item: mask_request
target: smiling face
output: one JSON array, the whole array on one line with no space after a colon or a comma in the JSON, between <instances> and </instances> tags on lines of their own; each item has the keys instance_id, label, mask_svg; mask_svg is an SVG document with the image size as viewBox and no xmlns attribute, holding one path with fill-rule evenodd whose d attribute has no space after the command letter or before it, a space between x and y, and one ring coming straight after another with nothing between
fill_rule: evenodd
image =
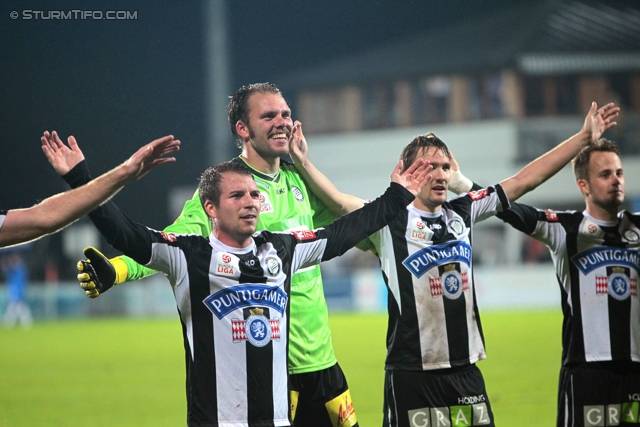
<instances>
[{"instance_id":1,"label":"smiling face","mask_svg":"<svg viewBox=\"0 0 640 427\"><path fill-rule=\"evenodd\" d=\"M431 173L433 177L420 192L413 203L418 208L425 211L436 212L440 210L443 204L447 199L447 191L451 176L451 165L449 156L444 153L440 148L430 146L422 148L418 153L417 158L421 158L431 163L433 169Z\"/></svg>"},{"instance_id":2,"label":"smiling face","mask_svg":"<svg viewBox=\"0 0 640 427\"><path fill-rule=\"evenodd\" d=\"M280 94L256 92L252 94L248 100L248 124L238 120L236 126L237 134L245 140L245 147L247 151L253 150L262 158L268 161L287 155L289 151L289 139L293 126L290 110L284 98Z\"/></svg>"},{"instance_id":3,"label":"smiling face","mask_svg":"<svg viewBox=\"0 0 640 427\"><path fill-rule=\"evenodd\" d=\"M226 245L234 247L247 247L251 242L251 237L256 231L260 206L259 198L260 194L252 175L241 174L234 172L222 172L219 187L219 200L217 207L212 200L206 200L204 204L205 210L214 221L214 232L219 240Z\"/></svg>"},{"instance_id":4,"label":"smiling face","mask_svg":"<svg viewBox=\"0 0 640 427\"><path fill-rule=\"evenodd\" d=\"M591 154L588 167L588 179L578 179L578 185L585 198L588 212L596 218L603 219L611 219L611 215L615 216L619 207L624 200L625 183L621 160L618 154L614 152L596 151ZM601 215L606 212L610 215L606 218Z\"/></svg>"}]
</instances>

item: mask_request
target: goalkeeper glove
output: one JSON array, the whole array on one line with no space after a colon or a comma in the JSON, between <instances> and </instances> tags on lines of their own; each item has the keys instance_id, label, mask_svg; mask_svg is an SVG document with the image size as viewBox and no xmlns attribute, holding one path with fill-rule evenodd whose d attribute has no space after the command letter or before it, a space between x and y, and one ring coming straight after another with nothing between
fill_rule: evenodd
<instances>
[{"instance_id":1,"label":"goalkeeper glove","mask_svg":"<svg viewBox=\"0 0 640 427\"><path fill-rule=\"evenodd\" d=\"M116 270L108 258L103 255L100 251L93 247L89 246L84 249L84 254L88 260L79 260L77 266L79 273L77 276L81 286L90 298L95 298L109 289L116 283Z\"/></svg>"}]
</instances>

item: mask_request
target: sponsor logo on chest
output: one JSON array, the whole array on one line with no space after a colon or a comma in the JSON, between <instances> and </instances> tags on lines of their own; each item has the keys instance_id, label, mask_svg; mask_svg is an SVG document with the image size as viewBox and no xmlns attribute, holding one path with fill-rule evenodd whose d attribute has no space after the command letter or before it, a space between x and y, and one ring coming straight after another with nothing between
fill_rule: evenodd
<instances>
[{"instance_id":1,"label":"sponsor logo on chest","mask_svg":"<svg viewBox=\"0 0 640 427\"><path fill-rule=\"evenodd\" d=\"M405 259L402 264L416 277L420 278L428 271L438 266L456 262L463 263L470 267L472 252L470 245L462 241L453 241L442 244L427 247L419 250Z\"/></svg>"},{"instance_id":2,"label":"sponsor logo on chest","mask_svg":"<svg viewBox=\"0 0 640 427\"><path fill-rule=\"evenodd\" d=\"M203 302L218 319L221 319L233 311L249 307L259 306L268 307L275 310L282 315L285 311L288 300L287 294L278 286L269 286L262 284L239 284L221 290L207 297Z\"/></svg>"},{"instance_id":3,"label":"sponsor logo on chest","mask_svg":"<svg viewBox=\"0 0 640 427\"><path fill-rule=\"evenodd\" d=\"M621 248L604 247L600 246L579 253L573 256L571 260L575 266L579 269L582 274L587 275L600 268L610 266L626 266L636 271L637 274L640 269L640 256L637 250Z\"/></svg>"},{"instance_id":4,"label":"sponsor logo on chest","mask_svg":"<svg viewBox=\"0 0 640 427\"><path fill-rule=\"evenodd\" d=\"M216 254L216 258L214 274L217 276L232 277L239 277L239 259L235 256L226 252L220 252Z\"/></svg>"},{"instance_id":5,"label":"sponsor logo on chest","mask_svg":"<svg viewBox=\"0 0 640 427\"><path fill-rule=\"evenodd\" d=\"M274 208L272 203L267 193L263 192L260 192L259 201L260 199L260 212L261 214L266 213L270 213L274 212Z\"/></svg>"},{"instance_id":6,"label":"sponsor logo on chest","mask_svg":"<svg viewBox=\"0 0 640 427\"><path fill-rule=\"evenodd\" d=\"M411 224L409 232L408 239L418 242L430 242L434 233L421 218L415 218L411 220ZM440 224L434 224L439 225Z\"/></svg>"}]
</instances>

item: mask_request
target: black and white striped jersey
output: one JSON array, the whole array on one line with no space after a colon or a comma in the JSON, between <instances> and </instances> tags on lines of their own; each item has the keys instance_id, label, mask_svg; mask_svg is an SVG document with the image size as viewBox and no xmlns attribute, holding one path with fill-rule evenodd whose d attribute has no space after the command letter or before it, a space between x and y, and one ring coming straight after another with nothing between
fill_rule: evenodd
<instances>
[{"instance_id":1,"label":"black and white striped jersey","mask_svg":"<svg viewBox=\"0 0 640 427\"><path fill-rule=\"evenodd\" d=\"M142 264L166 273L172 285L182 325L187 369L188 424L194 426L290 426L290 402L288 388L287 365L290 282L295 271L342 254L395 217L414 197L399 184L392 184L383 197L321 229L280 233L263 231L254 235L252 244L248 248L239 249L226 246L212 235L208 239L198 235L179 235L152 230L130 220L110 202L90 214L92 221L112 245Z\"/></svg>"},{"instance_id":2,"label":"black and white striped jersey","mask_svg":"<svg viewBox=\"0 0 640 427\"><path fill-rule=\"evenodd\" d=\"M436 214L419 210L412 204L387 226L370 237L379 258L388 292L387 370L431 370L469 365L486 357L483 337L475 293L472 270L472 225L493 215L504 206L510 205L501 185L496 186L471 192L446 202Z\"/></svg>"},{"instance_id":3,"label":"black and white striped jersey","mask_svg":"<svg viewBox=\"0 0 640 427\"><path fill-rule=\"evenodd\" d=\"M516 204L499 215L506 223L546 244L550 250L561 291L561 301L564 317L562 337L563 347L563 364L580 362L611 361L619 360L640 362L640 306L637 290L638 273L640 268L640 215L624 211L620 212L616 222L606 222L595 219L586 212L541 210L523 204Z\"/></svg>"}]
</instances>

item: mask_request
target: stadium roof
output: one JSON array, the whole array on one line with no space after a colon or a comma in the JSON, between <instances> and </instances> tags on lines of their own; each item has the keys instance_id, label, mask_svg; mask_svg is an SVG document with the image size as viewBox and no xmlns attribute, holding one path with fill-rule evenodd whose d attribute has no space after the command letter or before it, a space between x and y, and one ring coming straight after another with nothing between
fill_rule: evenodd
<instances>
[{"instance_id":1,"label":"stadium roof","mask_svg":"<svg viewBox=\"0 0 640 427\"><path fill-rule=\"evenodd\" d=\"M640 1L574 1L548 0L532 3L519 4L444 28L436 26L429 31L429 22L425 22L425 32L415 37L285 75L278 80L283 89L294 90L376 81L393 80L431 75L485 72L511 68L530 75L539 75L640 70Z\"/></svg>"}]
</instances>

